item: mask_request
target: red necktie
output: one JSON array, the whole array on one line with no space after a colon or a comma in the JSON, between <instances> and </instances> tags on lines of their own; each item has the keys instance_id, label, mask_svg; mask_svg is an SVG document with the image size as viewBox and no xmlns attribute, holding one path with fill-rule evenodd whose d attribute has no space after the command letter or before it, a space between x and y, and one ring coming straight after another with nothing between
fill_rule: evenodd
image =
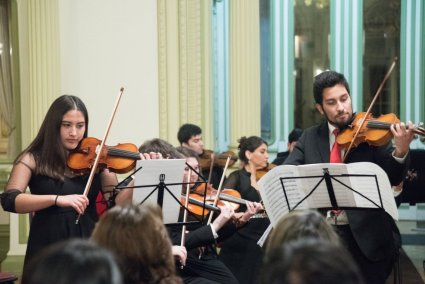
<instances>
[{"instance_id":1,"label":"red necktie","mask_svg":"<svg viewBox=\"0 0 425 284\"><path fill-rule=\"evenodd\" d=\"M330 157L330 163L342 163L341 152L339 145L336 140L339 131L336 127L333 132L334 136L335 136L335 140L331 150ZM334 210L331 210L332 213L335 219L335 223L336 223L336 219L339 214L340 214L342 210L338 209Z\"/></svg>"},{"instance_id":2,"label":"red necktie","mask_svg":"<svg viewBox=\"0 0 425 284\"><path fill-rule=\"evenodd\" d=\"M337 144L336 140L339 130L335 128L333 132L333 133L335 137L335 141L332 147L330 155L330 163L342 163L341 152L341 150L338 143Z\"/></svg>"}]
</instances>

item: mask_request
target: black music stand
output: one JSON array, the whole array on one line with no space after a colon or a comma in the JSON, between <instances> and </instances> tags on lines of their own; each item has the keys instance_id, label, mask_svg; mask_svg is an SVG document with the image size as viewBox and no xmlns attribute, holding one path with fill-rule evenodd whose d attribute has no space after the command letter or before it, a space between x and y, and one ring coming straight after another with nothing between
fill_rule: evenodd
<instances>
[{"instance_id":1,"label":"black music stand","mask_svg":"<svg viewBox=\"0 0 425 284\"><path fill-rule=\"evenodd\" d=\"M296 166L286 165L276 167L267 173L259 182L260 192L272 224L275 225L280 217L295 209L306 209L310 208L321 209L379 210L386 210L396 221L398 217L398 212L387 175L380 167L372 163L363 162L348 164L331 164L327 163Z\"/></svg>"},{"instance_id":2,"label":"black music stand","mask_svg":"<svg viewBox=\"0 0 425 284\"><path fill-rule=\"evenodd\" d=\"M332 206L324 207L318 207L321 209L348 209L353 210L362 209L374 210L378 209L382 210L383 206L381 194L378 183L377 176L373 174L372 175L364 174L351 174L331 175L328 168L323 168L323 176L302 176L289 178L289 177L280 178L282 186L283 191L285 195L286 202L288 206L289 211L293 211L303 202L312 195L315 191L324 181L326 185L327 192L329 197L330 205ZM295 179L300 178L300 179L307 178L321 178L318 182L306 195L303 199L301 199L292 209L289 202L287 194L285 189L284 180ZM335 193L334 188L332 181L334 181L338 183L347 189L361 196L376 206L376 208L370 207L365 208L361 207L339 206ZM338 179L343 177L364 177L371 178L371 182L376 183L376 190L378 194L380 206L375 202L363 194L354 189L350 186Z\"/></svg>"},{"instance_id":3,"label":"black music stand","mask_svg":"<svg viewBox=\"0 0 425 284\"><path fill-rule=\"evenodd\" d=\"M184 159L166 159L162 160L146 160L138 161L136 168L135 178L137 185L131 187L141 189L133 192L133 201L139 204L152 203L157 203L162 209L165 225L173 225L196 224L203 222L203 219L195 218L197 221L189 222L182 222L178 219L181 207L188 211L188 213L194 216L185 206L181 201L182 189L188 183L182 182L185 165L189 167L199 175L204 180L193 184L206 184L205 179L196 171L186 163ZM206 210L204 197L203 210ZM139 171L142 167L143 171Z\"/></svg>"}]
</instances>

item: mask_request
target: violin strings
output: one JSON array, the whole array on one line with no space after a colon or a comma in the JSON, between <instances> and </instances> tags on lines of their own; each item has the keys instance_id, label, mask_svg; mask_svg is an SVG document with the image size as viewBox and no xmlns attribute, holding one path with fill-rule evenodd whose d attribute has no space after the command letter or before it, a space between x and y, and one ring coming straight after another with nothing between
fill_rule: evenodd
<instances>
[{"instance_id":1,"label":"violin strings","mask_svg":"<svg viewBox=\"0 0 425 284\"><path fill-rule=\"evenodd\" d=\"M391 123L382 122L374 121L370 121L367 123L367 127L370 128L377 128L386 129L390 128L391 124Z\"/></svg>"},{"instance_id":2,"label":"violin strings","mask_svg":"<svg viewBox=\"0 0 425 284\"><path fill-rule=\"evenodd\" d=\"M130 158L140 158L139 153L129 151L120 149L117 149L112 147L108 147L108 154L118 156L122 156Z\"/></svg>"}]
</instances>

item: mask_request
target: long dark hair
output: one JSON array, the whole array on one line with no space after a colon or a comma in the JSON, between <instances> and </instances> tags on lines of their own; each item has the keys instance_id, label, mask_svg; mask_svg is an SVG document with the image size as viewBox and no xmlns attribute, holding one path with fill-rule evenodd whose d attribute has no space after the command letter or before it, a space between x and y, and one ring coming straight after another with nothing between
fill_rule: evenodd
<instances>
[{"instance_id":1,"label":"long dark hair","mask_svg":"<svg viewBox=\"0 0 425 284\"><path fill-rule=\"evenodd\" d=\"M62 95L54 101L47 112L39 131L36 137L31 143L18 157L15 161L15 163L19 161L24 154L28 153L32 154L36 163L35 174L44 175L59 180L63 180L66 167L67 157L67 151L61 141L60 131L63 117L69 110L77 110L83 113L85 120L85 129L84 138L87 137L88 127L88 112L82 100L75 96L71 95Z\"/></svg>"}]
</instances>

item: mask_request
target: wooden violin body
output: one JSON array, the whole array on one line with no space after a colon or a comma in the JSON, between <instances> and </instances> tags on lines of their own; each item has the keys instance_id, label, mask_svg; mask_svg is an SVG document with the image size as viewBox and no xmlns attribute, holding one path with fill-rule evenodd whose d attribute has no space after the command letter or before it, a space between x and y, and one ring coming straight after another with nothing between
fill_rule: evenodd
<instances>
[{"instance_id":1,"label":"wooden violin body","mask_svg":"<svg viewBox=\"0 0 425 284\"><path fill-rule=\"evenodd\" d=\"M228 157L230 157L229 165L227 166L232 166L238 159L238 158L235 153L231 151L227 151L219 154L218 153L214 153L212 150L208 150L204 149L203 153L199 156L200 160L200 166L202 170L205 170L210 168L210 167L212 163L214 167L217 167L224 168Z\"/></svg>"},{"instance_id":2,"label":"wooden violin body","mask_svg":"<svg viewBox=\"0 0 425 284\"><path fill-rule=\"evenodd\" d=\"M397 116L393 113L382 115L376 118L373 117L370 113L360 112L355 115L352 123L337 136L337 143L346 150L352 142L353 147L357 147L361 143L365 142L373 146L381 146L387 144L393 137L392 133L390 129L391 125L401 122L400 121ZM416 134L425 135L425 130L419 127L415 127L413 130ZM354 135L358 132L357 136Z\"/></svg>"},{"instance_id":3,"label":"wooden violin body","mask_svg":"<svg viewBox=\"0 0 425 284\"><path fill-rule=\"evenodd\" d=\"M217 190L213 189L209 186L206 191L204 186L202 184L189 194L189 203L188 208L194 215L201 216L209 214L210 210L217 211L213 207L218 208L214 205L214 201L217 196ZM241 199L241 194L237 191L232 189L225 189L221 191L219 196L217 205L224 205L226 204L230 206L236 211L240 205L245 205L247 200ZM181 202L184 203L185 201L185 196L183 196ZM205 200L205 208L203 207L204 202Z\"/></svg>"},{"instance_id":4,"label":"wooden violin body","mask_svg":"<svg viewBox=\"0 0 425 284\"><path fill-rule=\"evenodd\" d=\"M87 137L82 140L79 147L69 153L67 164L69 168L74 172L79 173L85 173L90 172L94 164L97 154L100 154L98 168L102 169L107 168L112 171L118 173L126 173L134 168L136 159L137 160L141 158L136 145L129 143L119 144L115 146L104 146L103 149L98 150L98 148L101 144L101 140L91 137Z\"/></svg>"},{"instance_id":5,"label":"wooden violin body","mask_svg":"<svg viewBox=\"0 0 425 284\"><path fill-rule=\"evenodd\" d=\"M257 181L262 177L269 171L276 166L275 164L271 164L269 163L266 167L259 169L256 170L256 179Z\"/></svg>"}]
</instances>

